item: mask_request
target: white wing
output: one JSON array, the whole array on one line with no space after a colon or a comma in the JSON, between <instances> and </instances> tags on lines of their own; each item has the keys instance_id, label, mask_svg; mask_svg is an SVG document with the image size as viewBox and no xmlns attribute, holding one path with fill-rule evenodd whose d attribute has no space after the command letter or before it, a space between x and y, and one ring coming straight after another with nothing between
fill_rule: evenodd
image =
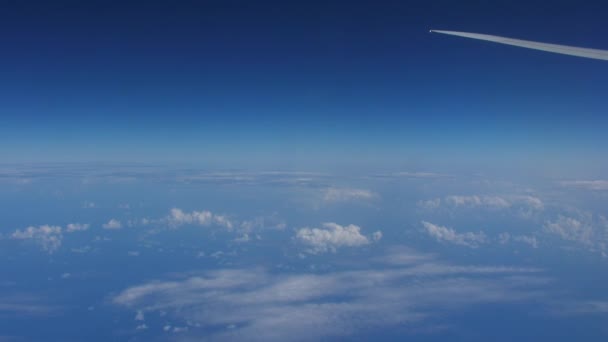
<instances>
[{"instance_id":1,"label":"white wing","mask_svg":"<svg viewBox=\"0 0 608 342\"><path fill-rule=\"evenodd\" d=\"M608 50L591 49L554 44L543 43L531 41L515 39L497 36L482 34L462 32L437 30L431 30L430 32L457 36L487 41L509 45L532 49L561 54L581 57L602 60L608 60Z\"/></svg>"}]
</instances>

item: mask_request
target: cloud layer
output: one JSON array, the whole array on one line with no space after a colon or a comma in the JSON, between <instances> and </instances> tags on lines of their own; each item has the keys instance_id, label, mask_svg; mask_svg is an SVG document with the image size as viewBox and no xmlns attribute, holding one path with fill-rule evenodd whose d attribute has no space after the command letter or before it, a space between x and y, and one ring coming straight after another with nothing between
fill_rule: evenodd
<instances>
[{"instance_id":1,"label":"cloud layer","mask_svg":"<svg viewBox=\"0 0 608 342\"><path fill-rule=\"evenodd\" d=\"M292 274L275 274L264 269L224 269L174 280L149 282L125 289L111 299L113 304L133 310L137 317L144 317L144 313L168 312L173 325L185 325L189 327L189 337L196 338L196 334L213 331L212 340L313 340L344 337L376 329L413 326L419 321L430 321L447 312L485 303L501 303L525 300L538 295L537 288L548 282L536 269L499 267L459 266L442 263L432 256L398 248L390 252L377 267L372 265L362 268L325 274L298 273Z\"/></svg>"}]
</instances>

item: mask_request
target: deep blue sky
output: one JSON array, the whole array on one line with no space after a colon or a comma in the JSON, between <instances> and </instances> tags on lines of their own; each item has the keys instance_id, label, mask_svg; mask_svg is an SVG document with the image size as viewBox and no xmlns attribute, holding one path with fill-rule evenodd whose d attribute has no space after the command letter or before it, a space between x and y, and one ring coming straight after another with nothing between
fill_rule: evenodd
<instances>
[{"instance_id":1,"label":"deep blue sky","mask_svg":"<svg viewBox=\"0 0 608 342\"><path fill-rule=\"evenodd\" d=\"M161 161L217 162L233 165L268 164L280 160L303 165L360 161L398 165L406 161L475 161L479 163L501 159L573 165L583 163L586 170L601 165L606 145L604 134L608 125L604 109L608 63L550 54L427 33L430 28L476 32L602 49L608 48L607 5L569 1L534 2L528 1L262 1L135 2L121 1L3 1L0 10L0 45L3 51L0 66L0 154L4 162L61 161Z\"/></svg>"}]
</instances>

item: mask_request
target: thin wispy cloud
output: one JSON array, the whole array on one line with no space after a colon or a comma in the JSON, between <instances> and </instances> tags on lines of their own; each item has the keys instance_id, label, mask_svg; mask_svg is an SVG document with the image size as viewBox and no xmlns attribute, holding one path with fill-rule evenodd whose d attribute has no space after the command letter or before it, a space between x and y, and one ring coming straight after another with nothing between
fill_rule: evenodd
<instances>
[{"instance_id":1,"label":"thin wispy cloud","mask_svg":"<svg viewBox=\"0 0 608 342\"><path fill-rule=\"evenodd\" d=\"M323 200L330 203L335 202L362 201L366 201L371 200L378 197L378 195L368 190L352 188L337 188L333 187L327 189L324 191Z\"/></svg>"},{"instance_id":2,"label":"thin wispy cloud","mask_svg":"<svg viewBox=\"0 0 608 342\"><path fill-rule=\"evenodd\" d=\"M461 266L444 263L432 256L405 249L392 249L386 260L406 260L410 262L379 268L369 266L362 268L323 274L304 273L274 274L262 268L252 269L224 269L178 279L144 283L125 289L111 298L113 305L148 314L169 313L165 321L174 326L189 326L189 338L200 337L212 327L216 328L214 334L207 337L213 340L313 340L351 337L360 332L399 326L414 327L443 315L486 303L512 303L538 297L548 281L537 269L483 266Z\"/></svg>"},{"instance_id":3,"label":"thin wispy cloud","mask_svg":"<svg viewBox=\"0 0 608 342\"><path fill-rule=\"evenodd\" d=\"M599 191L604 191L608 190L608 180L576 180L572 181L564 181L560 183L564 186L577 187L583 189Z\"/></svg>"}]
</instances>

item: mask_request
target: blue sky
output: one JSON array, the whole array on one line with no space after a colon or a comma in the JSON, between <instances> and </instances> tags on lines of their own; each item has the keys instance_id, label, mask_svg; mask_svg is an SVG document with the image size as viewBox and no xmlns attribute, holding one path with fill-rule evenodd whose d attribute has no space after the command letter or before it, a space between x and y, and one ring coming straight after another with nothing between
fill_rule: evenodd
<instances>
[{"instance_id":1,"label":"blue sky","mask_svg":"<svg viewBox=\"0 0 608 342\"><path fill-rule=\"evenodd\" d=\"M605 97L607 63L428 33L429 29L459 30L606 50L608 5L559 1L467 1L225 1L135 2L136 1L11 1L0 5L0 323L0 341L235 341L337 340L488 341L606 341L608 309L608 193Z\"/></svg>"},{"instance_id":2,"label":"blue sky","mask_svg":"<svg viewBox=\"0 0 608 342\"><path fill-rule=\"evenodd\" d=\"M213 163L234 166L241 162L263 166L284 158L295 164L337 164L365 158L389 166L420 158L437 162L449 156L480 163L492 161L496 153L525 165L537 160L558 163L583 156L591 163L603 163L605 116L603 110L604 63L428 34L430 28L478 32L604 49L606 31L602 9L596 4L525 2L462 3L444 2L358 2L347 5L340 2L212 2L192 3L57 2L50 4L33 2L6 4L2 16L3 63L2 67L2 152L6 161L116 161Z\"/></svg>"}]
</instances>

